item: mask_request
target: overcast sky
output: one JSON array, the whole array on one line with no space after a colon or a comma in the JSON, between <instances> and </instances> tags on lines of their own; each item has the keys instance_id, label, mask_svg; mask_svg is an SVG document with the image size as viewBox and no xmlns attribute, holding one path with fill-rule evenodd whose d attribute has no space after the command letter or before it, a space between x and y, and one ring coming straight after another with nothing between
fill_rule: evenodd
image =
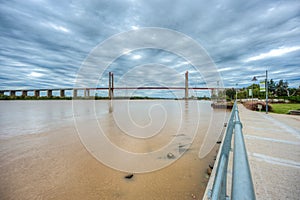
<instances>
[{"instance_id":1,"label":"overcast sky","mask_svg":"<svg viewBox=\"0 0 300 200\"><path fill-rule=\"evenodd\" d=\"M269 77L277 81L281 79L286 80L294 87L299 87L300 80L300 1L253 0L211 1L189 0L176 1L172 0L115 0L72 0L68 1L42 0L0 0L0 89L41 88L50 88L73 87L80 67L91 51L100 43L112 36L130 30L136 30L146 27L157 27L170 29L183 33L196 41L203 47L214 62L221 75L225 87L233 87L237 84L241 87L250 85L253 76L261 76L265 74L265 70L269 70ZM114 71L116 82L135 66L140 66L137 75L146 77L149 82L153 79L153 83L170 78L165 66L176 76L184 78L184 72L188 69L191 73L190 86L203 86L204 81L198 73L193 76L193 68L184 59L179 56L160 49L140 49L135 51L125 53L114 61L106 71ZM156 72L160 67L148 65L151 63L157 63L163 67L162 73ZM122 80L122 85L127 84ZM141 80L136 78L136 82ZM177 81L181 84L185 82ZM135 78L131 77L129 81Z\"/></svg>"}]
</instances>

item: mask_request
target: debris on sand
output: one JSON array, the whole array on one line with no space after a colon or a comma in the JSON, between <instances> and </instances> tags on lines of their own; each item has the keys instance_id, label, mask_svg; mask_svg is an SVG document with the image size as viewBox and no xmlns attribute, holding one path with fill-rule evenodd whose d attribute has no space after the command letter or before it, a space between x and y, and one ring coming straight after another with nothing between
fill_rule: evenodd
<instances>
[{"instance_id":1,"label":"debris on sand","mask_svg":"<svg viewBox=\"0 0 300 200\"><path fill-rule=\"evenodd\" d=\"M167 156L170 160L171 159L175 158L174 154L170 152L167 154Z\"/></svg>"},{"instance_id":2,"label":"debris on sand","mask_svg":"<svg viewBox=\"0 0 300 200\"><path fill-rule=\"evenodd\" d=\"M209 168L207 168L207 174L210 176L212 172L213 168L213 166L209 164Z\"/></svg>"},{"instance_id":3,"label":"debris on sand","mask_svg":"<svg viewBox=\"0 0 300 200\"><path fill-rule=\"evenodd\" d=\"M124 177L126 179L131 179L134 175L135 174L129 174Z\"/></svg>"}]
</instances>

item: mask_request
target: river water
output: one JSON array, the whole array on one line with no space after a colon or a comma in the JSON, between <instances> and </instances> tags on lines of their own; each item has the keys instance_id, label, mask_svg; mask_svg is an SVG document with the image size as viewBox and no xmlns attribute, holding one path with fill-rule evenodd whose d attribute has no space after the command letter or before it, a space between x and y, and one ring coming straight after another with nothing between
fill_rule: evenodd
<instances>
[{"instance_id":1,"label":"river water","mask_svg":"<svg viewBox=\"0 0 300 200\"><path fill-rule=\"evenodd\" d=\"M1 112L0 119L0 168L1 182L0 191L1 199L195 199L201 199L208 179L206 172L208 164L212 163L217 149L216 142L224 129L223 125L226 120L226 112L212 109L209 101L142 100L90 101L0 101ZM125 177L132 174L131 178Z\"/></svg>"}]
</instances>

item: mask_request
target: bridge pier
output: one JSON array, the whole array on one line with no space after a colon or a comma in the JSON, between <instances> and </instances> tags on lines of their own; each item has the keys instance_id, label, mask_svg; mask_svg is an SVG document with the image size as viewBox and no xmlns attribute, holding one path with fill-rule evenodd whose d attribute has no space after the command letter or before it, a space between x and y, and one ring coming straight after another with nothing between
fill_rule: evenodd
<instances>
[{"instance_id":1,"label":"bridge pier","mask_svg":"<svg viewBox=\"0 0 300 200\"><path fill-rule=\"evenodd\" d=\"M77 89L73 89L73 98L76 98L78 94L78 93Z\"/></svg>"},{"instance_id":2,"label":"bridge pier","mask_svg":"<svg viewBox=\"0 0 300 200\"><path fill-rule=\"evenodd\" d=\"M40 91L38 90L34 90L34 95L35 97L39 97L40 95Z\"/></svg>"},{"instance_id":3,"label":"bridge pier","mask_svg":"<svg viewBox=\"0 0 300 200\"><path fill-rule=\"evenodd\" d=\"M0 91L0 95L4 95L4 91Z\"/></svg>"},{"instance_id":4,"label":"bridge pier","mask_svg":"<svg viewBox=\"0 0 300 200\"><path fill-rule=\"evenodd\" d=\"M16 95L16 91L12 90L11 92L10 90L10 95L11 97L15 97Z\"/></svg>"},{"instance_id":5,"label":"bridge pier","mask_svg":"<svg viewBox=\"0 0 300 200\"><path fill-rule=\"evenodd\" d=\"M27 96L27 91L25 90L22 91L22 96L25 97Z\"/></svg>"},{"instance_id":6,"label":"bridge pier","mask_svg":"<svg viewBox=\"0 0 300 200\"><path fill-rule=\"evenodd\" d=\"M88 89L84 89L84 97L89 97L90 95L90 90Z\"/></svg>"},{"instance_id":7,"label":"bridge pier","mask_svg":"<svg viewBox=\"0 0 300 200\"><path fill-rule=\"evenodd\" d=\"M109 86L108 91L109 99L113 99L113 95L114 83L114 77L112 72L109 72Z\"/></svg>"},{"instance_id":8,"label":"bridge pier","mask_svg":"<svg viewBox=\"0 0 300 200\"><path fill-rule=\"evenodd\" d=\"M65 90L61 89L60 92L60 97L65 97Z\"/></svg>"},{"instance_id":9,"label":"bridge pier","mask_svg":"<svg viewBox=\"0 0 300 200\"><path fill-rule=\"evenodd\" d=\"M111 97L113 100L114 96L114 75L112 72L111 77L111 87L112 85L111 90Z\"/></svg>"},{"instance_id":10,"label":"bridge pier","mask_svg":"<svg viewBox=\"0 0 300 200\"><path fill-rule=\"evenodd\" d=\"M47 90L47 97L52 97L52 90Z\"/></svg>"},{"instance_id":11,"label":"bridge pier","mask_svg":"<svg viewBox=\"0 0 300 200\"><path fill-rule=\"evenodd\" d=\"M77 96L77 89L73 89L73 98L76 98Z\"/></svg>"},{"instance_id":12,"label":"bridge pier","mask_svg":"<svg viewBox=\"0 0 300 200\"><path fill-rule=\"evenodd\" d=\"M185 99L188 99L189 95L188 86L188 71L186 71L185 76Z\"/></svg>"},{"instance_id":13,"label":"bridge pier","mask_svg":"<svg viewBox=\"0 0 300 200\"><path fill-rule=\"evenodd\" d=\"M113 99L113 95L114 83L114 77L112 72L109 72L109 89L108 87L109 99L111 100ZM109 113L112 113L113 111L113 101L110 101L109 108Z\"/></svg>"}]
</instances>

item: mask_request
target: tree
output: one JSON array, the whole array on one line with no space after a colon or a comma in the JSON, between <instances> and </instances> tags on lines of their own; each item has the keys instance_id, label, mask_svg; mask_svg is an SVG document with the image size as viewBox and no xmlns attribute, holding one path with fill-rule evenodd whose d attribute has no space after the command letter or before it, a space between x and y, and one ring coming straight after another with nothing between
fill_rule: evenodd
<instances>
[{"instance_id":1,"label":"tree","mask_svg":"<svg viewBox=\"0 0 300 200\"><path fill-rule=\"evenodd\" d=\"M300 84L299 86L296 90L296 95L298 96L299 95L300 97Z\"/></svg>"},{"instance_id":2,"label":"tree","mask_svg":"<svg viewBox=\"0 0 300 200\"><path fill-rule=\"evenodd\" d=\"M229 88L231 89L226 89L226 96L231 99L231 100L235 98L235 96L236 92L234 88Z\"/></svg>"},{"instance_id":3,"label":"tree","mask_svg":"<svg viewBox=\"0 0 300 200\"><path fill-rule=\"evenodd\" d=\"M280 80L279 82L275 82L272 78L268 82L268 93L269 97L273 98L274 97L281 97L288 96L290 100L299 101L300 95L300 84L298 88L289 88L289 83L286 81ZM257 84L253 84L251 85L238 90L238 94L237 95L238 99L252 98L249 95L249 89L253 89L253 97L255 98L259 98L264 99L265 97L265 92L260 92L259 89L259 85ZM230 91L234 89L227 89L226 91L226 95L230 98L232 98L232 91Z\"/></svg>"},{"instance_id":4,"label":"tree","mask_svg":"<svg viewBox=\"0 0 300 200\"><path fill-rule=\"evenodd\" d=\"M270 79L270 81L268 81L268 91L274 96L276 92L276 83L272 80L274 79Z\"/></svg>"},{"instance_id":5,"label":"tree","mask_svg":"<svg viewBox=\"0 0 300 200\"><path fill-rule=\"evenodd\" d=\"M282 80L281 79L278 83L277 85L276 83L276 95L279 96L290 96L289 93L288 87L288 83L286 80L285 82Z\"/></svg>"},{"instance_id":6,"label":"tree","mask_svg":"<svg viewBox=\"0 0 300 200\"><path fill-rule=\"evenodd\" d=\"M239 91L238 92L237 97L238 95L238 99L244 99L248 98L248 93L247 89L244 88Z\"/></svg>"},{"instance_id":7,"label":"tree","mask_svg":"<svg viewBox=\"0 0 300 200\"><path fill-rule=\"evenodd\" d=\"M253 98L258 98L260 96L259 85L260 84L253 84L247 87L248 91L249 91L250 88L252 90Z\"/></svg>"},{"instance_id":8,"label":"tree","mask_svg":"<svg viewBox=\"0 0 300 200\"><path fill-rule=\"evenodd\" d=\"M288 89L290 96L294 96L297 92L297 89L295 88L290 88Z\"/></svg>"}]
</instances>

